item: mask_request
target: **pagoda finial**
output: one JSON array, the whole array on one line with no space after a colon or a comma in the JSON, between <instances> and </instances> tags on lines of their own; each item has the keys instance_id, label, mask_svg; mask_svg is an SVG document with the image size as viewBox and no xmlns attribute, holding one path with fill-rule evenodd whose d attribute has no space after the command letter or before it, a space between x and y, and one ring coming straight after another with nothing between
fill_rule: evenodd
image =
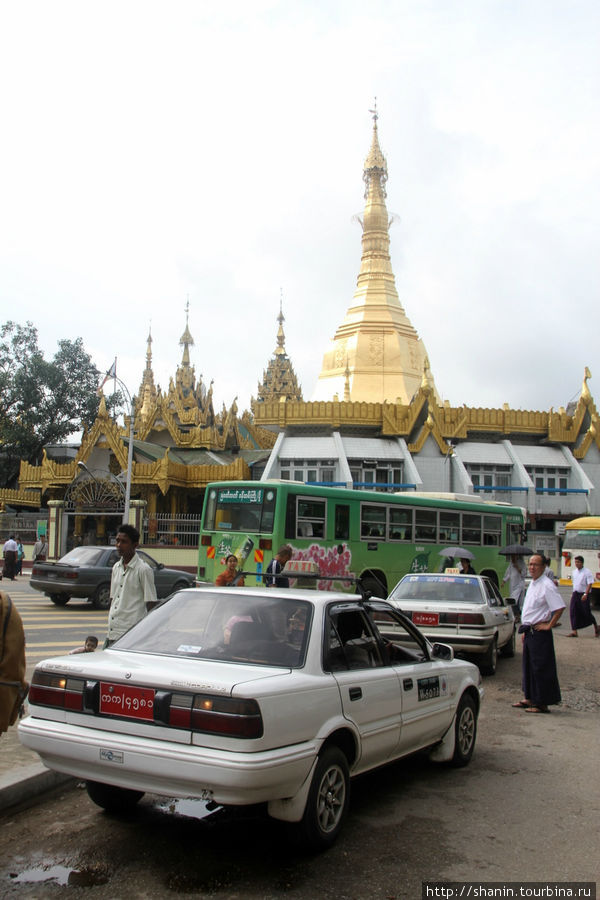
<instances>
[{"instance_id":1,"label":"pagoda finial","mask_svg":"<svg viewBox=\"0 0 600 900\"><path fill-rule=\"evenodd\" d=\"M189 319L189 296L188 296L185 308L186 318L186 325L185 330L180 340L180 345L184 347L184 350L182 358L182 365L185 367L189 367L190 360L189 355L189 346L194 345L194 341L189 329L188 321Z\"/></svg>"},{"instance_id":2,"label":"pagoda finial","mask_svg":"<svg viewBox=\"0 0 600 900\"><path fill-rule=\"evenodd\" d=\"M377 111L376 97L374 108L369 110L373 117L373 132L371 146L364 165L363 179L365 182L365 198L368 198L375 182L381 193L381 200L386 197L385 185L388 176L387 169L387 163L379 144L377 122L379 115Z\"/></svg>"},{"instance_id":3,"label":"pagoda finial","mask_svg":"<svg viewBox=\"0 0 600 900\"><path fill-rule=\"evenodd\" d=\"M285 320L282 310L282 289L280 289L280 310L277 319L279 326L277 334L277 346L275 350L275 355L285 355L285 335L283 329L283 323Z\"/></svg>"}]
</instances>

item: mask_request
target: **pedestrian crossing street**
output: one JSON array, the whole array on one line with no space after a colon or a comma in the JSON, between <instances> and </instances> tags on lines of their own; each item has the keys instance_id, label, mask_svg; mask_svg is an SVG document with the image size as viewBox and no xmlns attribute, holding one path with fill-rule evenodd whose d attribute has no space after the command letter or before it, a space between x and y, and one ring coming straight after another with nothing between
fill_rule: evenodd
<instances>
[{"instance_id":1,"label":"pedestrian crossing street","mask_svg":"<svg viewBox=\"0 0 600 900\"><path fill-rule=\"evenodd\" d=\"M62 655L83 644L87 635L97 635L100 648L106 636L108 610L96 610L84 601L72 600L64 607L58 607L46 597L36 592L9 592L23 622L26 640L27 679L29 680L35 666L39 661L54 656Z\"/></svg>"}]
</instances>

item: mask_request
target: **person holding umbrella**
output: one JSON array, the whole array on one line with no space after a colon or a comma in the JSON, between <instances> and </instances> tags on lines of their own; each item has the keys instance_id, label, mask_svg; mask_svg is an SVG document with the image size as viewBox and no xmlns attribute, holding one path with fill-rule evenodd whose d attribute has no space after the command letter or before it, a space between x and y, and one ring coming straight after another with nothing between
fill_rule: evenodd
<instances>
[{"instance_id":1,"label":"person holding umbrella","mask_svg":"<svg viewBox=\"0 0 600 900\"><path fill-rule=\"evenodd\" d=\"M516 608L520 614L522 600L525 588L525 583L526 567L522 556L514 554L510 556L510 561L503 578L503 584L509 581L509 600L512 600Z\"/></svg>"}]
</instances>

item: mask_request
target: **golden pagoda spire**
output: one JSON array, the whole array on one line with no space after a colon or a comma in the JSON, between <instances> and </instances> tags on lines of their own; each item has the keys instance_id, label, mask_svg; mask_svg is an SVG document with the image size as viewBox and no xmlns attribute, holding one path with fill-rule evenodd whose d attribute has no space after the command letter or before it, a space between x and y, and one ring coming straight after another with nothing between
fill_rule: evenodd
<instances>
[{"instance_id":1,"label":"golden pagoda spire","mask_svg":"<svg viewBox=\"0 0 600 900\"><path fill-rule=\"evenodd\" d=\"M386 206L387 163L379 144L377 104L372 108L373 126L371 144L364 166L365 204L363 217L359 221L363 229L361 263L354 298L325 355L313 400L328 400L336 393L345 395L346 367L350 372L351 400L377 402L387 401L408 403L420 386L426 355L425 349L399 301L391 262L389 228L391 223Z\"/></svg>"},{"instance_id":2,"label":"golden pagoda spire","mask_svg":"<svg viewBox=\"0 0 600 900\"><path fill-rule=\"evenodd\" d=\"M182 366L189 367L190 363L189 350L189 346L194 345L194 341L189 329L188 321L189 315L189 297L188 297L185 309L186 317L186 325L185 330L179 342L184 348L182 359Z\"/></svg>"},{"instance_id":3,"label":"golden pagoda spire","mask_svg":"<svg viewBox=\"0 0 600 900\"><path fill-rule=\"evenodd\" d=\"M279 325L277 333L277 345L272 358L269 362L267 368L263 373L263 382L259 383L256 401L252 398L251 405L267 401L273 401L302 400L302 392L291 362L285 350L285 337L283 329L284 316L282 310L282 296L280 296L280 309L277 318Z\"/></svg>"},{"instance_id":4,"label":"golden pagoda spire","mask_svg":"<svg viewBox=\"0 0 600 900\"><path fill-rule=\"evenodd\" d=\"M280 291L280 309L278 318L279 326L277 334L277 346L274 352L277 356L285 355L285 337L283 329L283 323L285 318L282 312L282 291Z\"/></svg>"},{"instance_id":5,"label":"golden pagoda spire","mask_svg":"<svg viewBox=\"0 0 600 900\"><path fill-rule=\"evenodd\" d=\"M138 411L145 416L149 415L156 401L157 394L157 390L155 386L152 365L152 344L151 327L150 325L147 340L146 364L138 394L136 404L136 415Z\"/></svg>"}]
</instances>

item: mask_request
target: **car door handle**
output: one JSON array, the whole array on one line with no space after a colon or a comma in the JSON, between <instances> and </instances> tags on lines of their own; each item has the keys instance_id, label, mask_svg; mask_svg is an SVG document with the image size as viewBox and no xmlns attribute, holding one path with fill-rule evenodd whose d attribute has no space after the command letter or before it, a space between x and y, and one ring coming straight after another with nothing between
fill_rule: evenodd
<instances>
[{"instance_id":1,"label":"car door handle","mask_svg":"<svg viewBox=\"0 0 600 900\"><path fill-rule=\"evenodd\" d=\"M359 687L350 687L349 690L349 697L351 701L357 700L362 698L362 689Z\"/></svg>"}]
</instances>

